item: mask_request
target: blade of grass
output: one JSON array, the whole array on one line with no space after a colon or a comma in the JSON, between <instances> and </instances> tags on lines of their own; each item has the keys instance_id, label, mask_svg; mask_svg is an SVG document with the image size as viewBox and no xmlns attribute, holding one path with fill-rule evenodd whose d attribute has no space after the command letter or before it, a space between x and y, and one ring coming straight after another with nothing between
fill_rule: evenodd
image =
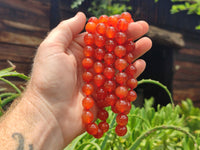
<instances>
[{"instance_id":1,"label":"blade of grass","mask_svg":"<svg viewBox=\"0 0 200 150\"><path fill-rule=\"evenodd\" d=\"M76 149L78 150L82 150L85 146L90 145L94 145L95 146L97 150L101 150L101 149L98 144L97 144L93 142L87 142L82 144Z\"/></svg>"},{"instance_id":2,"label":"blade of grass","mask_svg":"<svg viewBox=\"0 0 200 150\"><path fill-rule=\"evenodd\" d=\"M1 75L1 74L9 72L14 70L16 68L14 67L8 67L10 68L1 69L0 72L0 77Z\"/></svg>"},{"instance_id":3,"label":"blade of grass","mask_svg":"<svg viewBox=\"0 0 200 150\"><path fill-rule=\"evenodd\" d=\"M73 142L64 149L65 150L75 150L75 148L77 144L87 133L88 132L86 132L82 134L72 141Z\"/></svg>"},{"instance_id":4,"label":"blade of grass","mask_svg":"<svg viewBox=\"0 0 200 150\"><path fill-rule=\"evenodd\" d=\"M0 77L0 81L1 80L8 84L12 87L17 91L17 93L21 94L21 90L11 82L10 81Z\"/></svg>"},{"instance_id":5,"label":"blade of grass","mask_svg":"<svg viewBox=\"0 0 200 150\"><path fill-rule=\"evenodd\" d=\"M29 80L31 78L21 73L19 73L15 71L12 72L7 72L0 74L0 77L18 77L25 80Z\"/></svg>"},{"instance_id":6,"label":"blade of grass","mask_svg":"<svg viewBox=\"0 0 200 150\"><path fill-rule=\"evenodd\" d=\"M172 104L172 105L174 109L174 104L172 96L170 92L167 88L166 86L159 82L155 80L149 79L143 79L139 81L138 80L138 85L144 84L148 83L146 84L154 84L164 89L168 95Z\"/></svg>"},{"instance_id":7,"label":"blade of grass","mask_svg":"<svg viewBox=\"0 0 200 150\"><path fill-rule=\"evenodd\" d=\"M8 97L3 100L2 101L1 106L3 107L10 102L11 102L15 99L21 95L17 93L12 93L14 94Z\"/></svg>"}]
</instances>

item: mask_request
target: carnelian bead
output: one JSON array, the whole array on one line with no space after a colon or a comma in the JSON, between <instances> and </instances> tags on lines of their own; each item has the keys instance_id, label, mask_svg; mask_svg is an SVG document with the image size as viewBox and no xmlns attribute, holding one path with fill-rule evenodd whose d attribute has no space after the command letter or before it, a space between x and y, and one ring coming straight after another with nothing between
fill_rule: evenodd
<instances>
[{"instance_id":1,"label":"carnelian bead","mask_svg":"<svg viewBox=\"0 0 200 150\"><path fill-rule=\"evenodd\" d=\"M106 50L110 52L113 51L116 45L116 42L114 40L108 39L105 44L105 46Z\"/></svg>"},{"instance_id":2,"label":"carnelian bead","mask_svg":"<svg viewBox=\"0 0 200 150\"><path fill-rule=\"evenodd\" d=\"M116 14L113 16L117 17L118 21L121 17L121 16L122 15Z\"/></svg>"},{"instance_id":3,"label":"carnelian bead","mask_svg":"<svg viewBox=\"0 0 200 150\"><path fill-rule=\"evenodd\" d=\"M82 88L83 93L88 96L89 95L91 95L93 93L94 89L93 85L89 83L85 84L84 84Z\"/></svg>"},{"instance_id":4,"label":"carnelian bead","mask_svg":"<svg viewBox=\"0 0 200 150\"><path fill-rule=\"evenodd\" d=\"M104 133L99 127L97 133L98 134L93 135L94 137L98 139L102 137Z\"/></svg>"},{"instance_id":5,"label":"carnelian bead","mask_svg":"<svg viewBox=\"0 0 200 150\"><path fill-rule=\"evenodd\" d=\"M96 86L99 87L103 85L105 81L105 79L104 75L100 74L98 74L94 76L93 81Z\"/></svg>"},{"instance_id":6,"label":"carnelian bead","mask_svg":"<svg viewBox=\"0 0 200 150\"><path fill-rule=\"evenodd\" d=\"M112 105L111 108L112 112L117 114L121 112L117 110L115 105Z\"/></svg>"},{"instance_id":7,"label":"carnelian bead","mask_svg":"<svg viewBox=\"0 0 200 150\"><path fill-rule=\"evenodd\" d=\"M127 30L128 28L128 22L124 19L122 18L118 20L117 24L117 28L119 31L123 31L123 32Z\"/></svg>"},{"instance_id":8,"label":"carnelian bead","mask_svg":"<svg viewBox=\"0 0 200 150\"><path fill-rule=\"evenodd\" d=\"M106 80L104 84L104 88L107 92L111 92L114 91L114 90L116 86L115 82L112 80L108 80L107 81Z\"/></svg>"},{"instance_id":9,"label":"carnelian bead","mask_svg":"<svg viewBox=\"0 0 200 150\"><path fill-rule=\"evenodd\" d=\"M94 54L95 58L98 60L102 60L104 58L105 52L102 48L96 48Z\"/></svg>"},{"instance_id":10,"label":"carnelian bead","mask_svg":"<svg viewBox=\"0 0 200 150\"><path fill-rule=\"evenodd\" d=\"M96 98L100 100L100 99L104 100L106 96L107 93L106 93L105 89L100 87L101 88L97 88L96 93Z\"/></svg>"},{"instance_id":11,"label":"carnelian bead","mask_svg":"<svg viewBox=\"0 0 200 150\"><path fill-rule=\"evenodd\" d=\"M118 72L115 77L116 77L116 82L121 85L125 84L127 81L128 77L126 73L124 72Z\"/></svg>"},{"instance_id":12,"label":"carnelian bead","mask_svg":"<svg viewBox=\"0 0 200 150\"><path fill-rule=\"evenodd\" d=\"M91 72L87 71L83 73L82 76L84 82L90 82L93 78L93 74Z\"/></svg>"},{"instance_id":13,"label":"carnelian bead","mask_svg":"<svg viewBox=\"0 0 200 150\"><path fill-rule=\"evenodd\" d=\"M118 44L124 44L126 42L127 38L126 34L122 32L117 32L115 36L115 39Z\"/></svg>"},{"instance_id":14,"label":"carnelian bead","mask_svg":"<svg viewBox=\"0 0 200 150\"><path fill-rule=\"evenodd\" d=\"M119 45L117 46L116 46L114 50L114 54L118 57L120 57L120 58L125 56L126 54L126 49L123 45Z\"/></svg>"},{"instance_id":15,"label":"carnelian bead","mask_svg":"<svg viewBox=\"0 0 200 150\"><path fill-rule=\"evenodd\" d=\"M93 60L90 58L84 58L82 61L82 66L86 69L88 69L92 67L93 65Z\"/></svg>"},{"instance_id":16,"label":"carnelian bead","mask_svg":"<svg viewBox=\"0 0 200 150\"><path fill-rule=\"evenodd\" d=\"M103 23L98 23L96 27L97 34L98 33L103 35L104 33L105 35L106 29L106 25Z\"/></svg>"},{"instance_id":17,"label":"carnelian bead","mask_svg":"<svg viewBox=\"0 0 200 150\"><path fill-rule=\"evenodd\" d=\"M88 125L87 123L86 130L88 133L88 134L93 135L97 134L98 130L98 125L95 123L89 123Z\"/></svg>"},{"instance_id":18,"label":"carnelian bead","mask_svg":"<svg viewBox=\"0 0 200 150\"><path fill-rule=\"evenodd\" d=\"M115 129L116 134L119 136L124 136L127 132L127 128L128 127L124 126L117 125Z\"/></svg>"},{"instance_id":19,"label":"carnelian bead","mask_svg":"<svg viewBox=\"0 0 200 150\"><path fill-rule=\"evenodd\" d=\"M104 133L108 131L109 129L109 124L107 122L103 121L104 122L100 122L98 126Z\"/></svg>"},{"instance_id":20,"label":"carnelian bead","mask_svg":"<svg viewBox=\"0 0 200 150\"><path fill-rule=\"evenodd\" d=\"M115 55L114 55L111 53L106 53L104 57L104 60L105 64L110 65L112 65L115 61Z\"/></svg>"},{"instance_id":21,"label":"carnelian bead","mask_svg":"<svg viewBox=\"0 0 200 150\"><path fill-rule=\"evenodd\" d=\"M102 62L96 61L93 66L94 72L97 73L102 73L104 69L104 66Z\"/></svg>"},{"instance_id":22,"label":"carnelian bead","mask_svg":"<svg viewBox=\"0 0 200 150\"><path fill-rule=\"evenodd\" d=\"M131 52L129 53L125 56L125 58L130 65L134 60L134 56Z\"/></svg>"},{"instance_id":23,"label":"carnelian bead","mask_svg":"<svg viewBox=\"0 0 200 150\"><path fill-rule=\"evenodd\" d=\"M116 31L114 27L110 26L111 27L107 27L106 32L107 39L108 38L114 38L116 33Z\"/></svg>"},{"instance_id":24,"label":"carnelian bead","mask_svg":"<svg viewBox=\"0 0 200 150\"><path fill-rule=\"evenodd\" d=\"M94 101L92 97L85 97L82 101L82 105L85 109L89 109L93 107L94 103Z\"/></svg>"},{"instance_id":25,"label":"carnelian bead","mask_svg":"<svg viewBox=\"0 0 200 150\"><path fill-rule=\"evenodd\" d=\"M135 43L132 41L127 41L125 44L125 45L127 52L132 52L135 48Z\"/></svg>"},{"instance_id":26,"label":"carnelian bead","mask_svg":"<svg viewBox=\"0 0 200 150\"><path fill-rule=\"evenodd\" d=\"M108 117L109 114L108 113L105 109L100 109L97 114L97 118L98 118L103 121L106 121Z\"/></svg>"},{"instance_id":27,"label":"carnelian bead","mask_svg":"<svg viewBox=\"0 0 200 150\"><path fill-rule=\"evenodd\" d=\"M128 12L124 12L121 14L121 18L125 19L127 22L131 22L132 17L130 13Z\"/></svg>"},{"instance_id":28,"label":"carnelian bead","mask_svg":"<svg viewBox=\"0 0 200 150\"><path fill-rule=\"evenodd\" d=\"M83 123L88 124L92 122L94 118L94 117L93 113L89 110L84 110L82 115L82 119Z\"/></svg>"},{"instance_id":29,"label":"carnelian bead","mask_svg":"<svg viewBox=\"0 0 200 150\"><path fill-rule=\"evenodd\" d=\"M99 47L103 47L105 43L105 39L106 40L104 36L100 35L97 35L96 34L95 39L94 41L96 46Z\"/></svg>"},{"instance_id":30,"label":"carnelian bead","mask_svg":"<svg viewBox=\"0 0 200 150\"><path fill-rule=\"evenodd\" d=\"M136 100L137 96L136 92L134 90L130 90L128 93L127 97L126 98L127 100L131 102Z\"/></svg>"},{"instance_id":31,"label":"carnelian bead","mask_svg":"<svg viewBox=\"0 0 200 150\"><path fill-rule=\"evenodd\" d=\"M117 111L123 113L123 112L127 111L128 107L128 102L125 100L117 100L115 104L115 107Z\"/></svg>"},{"instance_id":32,"label":"carnelian bead","mask_svg":"<svg viewBox=\"0 0 200 150\"><path fill-rule=\"evenodd\" d=\"M119 86L115 89L115 93L117 97L121 98L125 98L127 96L128 92L128 90L126 86Z\"/></svg>"},{"instance_id":33,"label":"carnelian bead","mask_svg":"<svg viewBox=\"0 0 200 150\"><path fill-rule=\"evenodd\" d=\"M98 19L95 17L90 17L88 20L88 22L93 22L97 24L98 23Z\"/></svg>"},{"instance_id":34,"label":"carnelian bead","mask_svg":"<svg viewBox=\"0 0 200 150\"><path fill-rule=\"evenodd\" d=\"M115 73L115 72L114 68L110 67L106 67L103 72L103 73L106 78L111 79L114 77Z\"/></svg>"},{"instance_id":35,"label":"carnelian bead","mask_svg":"<svg viewBox=\"0 0 200 150\"><path fill-rule=\"evenodd\" d=\"M86 46L83 50L84 56L87 57L92 57L94 53L94 48L93 47L88 45L89 46Z\"/></svg>"},{"instance_id":36,"label":"carnelian bead","mask_svg":"<svg viewBox=\"0 0 200 150\"><path fill-rule=\"evenodd\" d=\"M116 116L116 120L117 124L123 126L127 125L128 121L128 116L124 114L121 113Z\"/></svg>"},{"instance_id":37,"label":"carnelian bead","mask_svg":"<svg viewBox=\"0 0 200 150\"><path fill-rule=\"evenodd\" d=\"M99 23L103 23L107 24L108 18L108 16L106 15L101 15L99 18Z\"/></svg>"},{"instance_id":38,"label":"carnelian bead","mask_svg":"<svg viewBox=\"0 0 200 150\"><path fill-rule=\"evenodd\" d=\"M105 99L105 101L109 106L113 106L116 102L117 100L117 96L116 98L115 94L111 94L113 93L109 94L108 94Z\"/></svg>"},{"instance_id":39,"label":"carnelian bead","mask_svg":"<svg viewBox=\"0 0 200 150\"><path fill-rule=\"evenodd\" d=\"M137 80L135 78L131 78L127 80L127 86L132 89L135 89L137 86Z\"/></svg>"},{"instance_id":40,"label":"carnelian bead","mask_svg":"<svg viewBox=\"0 0 200 150\"><path fill-rule=\"evenodd\" d=\"M89 33L84 36L84 41L86 45L93 45L94 41L94 37L93 34Z\"/></svg>"},{"instance_id":41,"label":"carnelian bead","mask_svg":"<svg viewBox=\"0 0 200 150\"><path fill-rule=\"evenodd\" d=\"M127 105L127 107L125 111L122 113L127 115L128 113L129 115L129 113L131 109L131 104L128 100Z\"/></svg>"},{"instance_id":42,"label":"carnelian bead","mask_svg":"<svg viewBox=\"0 0 200 150\"><path fill-rule=\"evenodd\" d=\"M92 22L88 22L85 27L85 30L90 33L94 33L96 30L96 23Z\"/></svg>"},{"instance_id":43,"label":"carnelian bead","mask_svg":"<svg viewBox=\"0 0 200 150\"><path fill-rule=\"evenodd\" d=\"M120 58L116 60L115 63L115 68L120 71L124 70L127 66L128 64L126 60L121 58Z\"/></svg>"},{"instance_id":44,"label":"carnelian bead","mask_svg":"<svg viewBox=\"0 0 200 150\"><path fill-rule=\"evenodd\" d=\"M126 73L131 76L134 76L137 71L136 67L132 64L130 64L126 69Z\"/></svg>"},{"instance_id":45,"label":"carnelian bead","mask_svg":"<svg viewBox=\"0 0 200 150\"><path fill-rule=\"evenodd\" d=\"M117 27L115 26L117 26L118 18L117 16L111 16L109 17L107 22L109 26Z\"/></svg>"},{"instance_id":46,"label":"carnelian bead","mask_svg":"<svg viewBox=\"0 0 200 150\"><path fill-rule=\"evenodd\" d=\"M109 103L108 105L104 99L98 99L96 102L97 106L100 108L108 107L109 105Z\"/></svg>"}]
</instances>

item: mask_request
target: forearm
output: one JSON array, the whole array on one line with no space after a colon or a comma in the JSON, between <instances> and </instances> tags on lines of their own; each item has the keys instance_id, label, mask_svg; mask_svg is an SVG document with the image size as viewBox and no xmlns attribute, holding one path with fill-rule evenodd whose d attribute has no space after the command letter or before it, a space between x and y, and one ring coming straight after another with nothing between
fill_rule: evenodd
<instances>
[{"instance_id":1,"label":"forearm","mask_svg":"<svg viewBox=\"0 0 200 150\"><path fill-rule=\"evenodd\" d=\"M0 123L0 150L52 150L58 150L62 149L63 145L63 141L62 134L60 130L56 120L52 114L46 107L47 106L42 106L42 102L40 104L38 99L35 99L31 101L25 100L29 97L24 96L16 107L6 115L5 119L2 119ZM40 105L40 107L35 107L36 105ZM34 105L33 103L34 100Z\"/></svg>"}]
</instances>

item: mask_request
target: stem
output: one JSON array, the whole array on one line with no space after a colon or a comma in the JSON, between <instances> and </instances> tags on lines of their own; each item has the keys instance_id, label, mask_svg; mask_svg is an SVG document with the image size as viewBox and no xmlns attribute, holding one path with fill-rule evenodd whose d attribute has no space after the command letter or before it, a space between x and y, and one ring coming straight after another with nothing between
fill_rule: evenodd
<instances>
[{"instance_id":1,"label":"stem","mask_svg":"<svg viewBox=\"0 0 200 150\"><path fill-rule=\"evenodd\" d=\"M12 101L20 95L21 94L14 94L10 96L3 100L2 101L1 107L2 106L3 107L7 104Z\"/></svg>"},{"instance_id":2,"label":"stem","mask_svg":"<svg viewBox=\"0 0 200 150\"><path fill-rule=\"evenodd\" d=\"M150 79L143 79L139 81L138 80L138 85L139 85L147 83L154 84L164 89L168 95L170 99L172 106L174 109L174 104L172 96L170 92L165 85L164 85L158 81Z\"/></svg>"},{"instance_id":3,"label":"stem","mask_svg":"<svg viewBox=\"0 0 200 150\"><path fill-rule=\"evenodd\" d=\"M194 143L195 149L196 150L198 150L197 143L195 137L190 133L184 129L181 128L176 126L172 126L162 125L164 126L159 126L152 128L149 130L145 132L137 138L135 142L131 145L129 149L131 150L135 150L139 145L142 141L144 139L151 134L159 130L168 129L176 130L181 132L185 134L191 138Z\"/></svg>"},{"instance_id":4,"label":"stem","mask_svg":"<svg viewBox=\"0 0 200 150\"><path fill-rule=\"evenodd\" d=\"M0 81L1 80L13 87L17 92L17 93L21 94L21 90L11 82L10 81L0 77Z\"/></svg>"}]
</instances>

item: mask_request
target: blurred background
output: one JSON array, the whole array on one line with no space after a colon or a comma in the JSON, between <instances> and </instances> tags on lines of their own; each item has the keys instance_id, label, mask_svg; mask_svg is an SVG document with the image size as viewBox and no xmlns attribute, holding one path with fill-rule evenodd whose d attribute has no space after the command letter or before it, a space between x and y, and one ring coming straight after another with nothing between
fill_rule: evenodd
<instances>
[{"instance_id":1,"label":"blurred background","mask_svg":"<svg viewBox=\"0 0 200 150\"><path fill-rule=\"evenodd\" d=\"M200 107L200 25L200 2L197 0L144 0L0 0L0 69L2 69L10 66L8 60L12 62L16 67L16 71L29 75L31 70L34 55L38 46L50 30L56 26L61 20L67 19L73 16L79 11L83 11L88 18L92 16L119 14L124 11L128 11L132 14L135 21L140 20L146 20L150 25L150 29L146 36L149 36L153 42L153 46L151 50L142 57L147 63L147 67L145 71L138 79L139 80L144 78L157 80L166 85L173 95L174 100L176 104L179 104L181 100L188 98L192 99L194 105ZM144 85L137 88L139 99L148 98L154 95L156 103L157 104L165 105L170 102L167 94L160 88L153 85ZM12 91L11 87L5 83L0 81L0 88L3 87L7 89L7 91ZM24 84L24 81L14 78L13 79L13 83L17 85ZM136 103L143 103L141 100Z\"/></svg>"}]
</instances>

